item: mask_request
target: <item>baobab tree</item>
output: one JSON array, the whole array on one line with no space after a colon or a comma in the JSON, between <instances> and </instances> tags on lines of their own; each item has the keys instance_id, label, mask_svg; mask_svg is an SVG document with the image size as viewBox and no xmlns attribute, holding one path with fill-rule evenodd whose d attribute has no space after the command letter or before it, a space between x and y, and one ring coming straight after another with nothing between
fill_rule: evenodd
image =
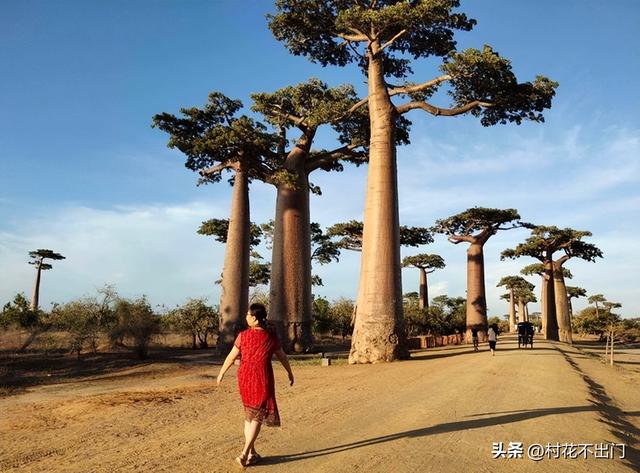
<instances>
[{"instance_id":1,"label":"baobab tree","mask_svg":"<svg viewBox=\"0 0 640 473\"><path fill-rule=\"evenodd\" d=\"M574 286L566 286L566 289L569 307L569 312L571 320L573 320L573 314L572 299L582 297L586 297L587 293L585 289L580 287Z\"/></svg>"},{"instance_id":2,"label":"baobab tree","mask_svg":"<svg viewBox=\"0 0 640 473\"><path fill-rule=\"evenodd\" d=\"M250 248L249 279L248 284L249 288L268 284L270 279L270 264L260 262L263 258L259 253L255 251L255 247L260 244L263 233L261 226L251 222L250 225ZM197 231L198 234L206 236L212 236L218 241L226 245L229 227L229 219L220 219L214 218L202 222ZM222 283L223 277L215 283ZM239 323L243 325L241 317Z\"/></svg>"},{"instance_id":3,"label":"baobab tree","mask_svg":"<svg viewBox=\"0 0 640 473\"><path fill-rule=\"evenodd\" d=\"M601 294L596 294L591 296L587 299L589 304L594 304L596 312L596 318L599 318L600 315L599 310L600 309L599 304L606 302L606 298Z\"/></svg>"},{"instance_id":4,"label":"baobab tree","mask_svg":"<svg viewBox=\"0 0 640 473\"><path fill-rule=\"evenodd\" d=\"M467 324L466 337L467 341L471 341L471 330L474 328L478 329L478 337L482 340L486 337L487 323L487 312L485 288L483 247L490 237L499 231L517 228L523 225L516 209L499 209L475 207L447 218L436 221L432 231L446 235L451 243L458 244L463 242L470 243L467 252Z\"/></svg>"},{"instance_id":5,"label":"baobab tree","mask_svg":"<svg viewBox=\"0 0 640 473\"><path fill-rule=\"evenodd\" d=\"M351 86L347 85L331 88L317 79L311 79L304 83L280 89L272 93L253 94L253 110L263 115L266 121L274 127L279 137L277 152L278 168L265 182L275 185L277 191L275 217L273 225L270 296L270 312L279 328L285 349L298 351L307 350L312 344L312 303L311 286L314 279L311 273L311 244L315 236L310 219L309 192L320 194L320 189L309 181L311 174L319 170L328 171L343 171L343 163L362 164L367 161L368 121L365 108L349 115L348 110L359 100ZM336 132L339 144L334 150L314 150L312 146L318 130L324 125L329 126ZM290 148L288 134L293 130L298 133L295 143Z\"/></svg>"},{"instance_id":6,"label":"baobab tree","mask_svg":"<svg viewBox=\"0 0 640 473\"><path fill-rule=\"evenodd\" d=\"M446 266L444 260L440 255L434 254L422 254L424 253L406 257L402 260L402 267L413 267L419 269L420 273L419 282L419 309L424 310L428 310L429 306L428 291L427 275L432 273L437 269L441 269Z\"/></svg>"},{"instance_id":7,"label":"baobab tree","mask_svg":"<svg viewBox=\"0 0 640 473\"><path fill-rule=\"evenodd\" d=\"M39 250L30 251L29 256L33 259L28 263L35 266L36 270L36 275L30 308L31 311L36 312L39 306L39 296L41 277L41 271L52 269L52 265L44 262L45 259L58 260L67 259L60 254L49 249L37 249Z\"/></svg>"},{"instance_id":8,"label":"baobab tree","mask_svg":"<svg viewBox=\"0 0 640 473\"><path fill-rule=\"evenodd\" d=\"M509 291L507 295L509 303L509 324L511 332L515 332L517 327L516 310L516 299L514 293L515 290L521 287L526 287L531 286L531 290L534 286L523 278L519 276L504 276L495 287L504 287Z\"/></svg>"},{"instance_id":9,"label":"baobab tree","mask_svg":"<svg viewBox=\"0 0 640 473\"><path fill-rule=\"evenodd\" d=\"M596 257L602 257L602 252L592 244L582 241L582 238L592 235L587 231L579 231L569 228L560 229L554 226L533 226L531 230L532 234L525 242L520 244L514 249L509 249L502 252L502 258L517 258L523 256L533 257L541 261L544 267L542 312L543 316L543 330L547 339L556 340L572 343L572 333L566 288L564 281L563 268L564 263L574 257L594 262ZM563 252L562 256L554 261L553 257L556 252Z\"/></svg>"},{"instance_id":10,"label":"baobab tree","mask_svg":"<svg viewBox=\"0 0 640 473\"><path fill-rule=\"evenodd\" d=\"M220 323L217 350L225 354L230 348L248 307L251 232L250 225L249 184L254 179L264 179L274 171L274 150L278 143L278 137L268 132L264 125L244 115L237 116L243 104L237 100L233 100L218 92L212 92L207 103L203 108L184 108L180 110L183 116L179 118L169 113L156 114L153 118L153 125L171 135L167 147L179 149L187 157L185 165L188 169L201 173L203 183L220 182L224 171L231 171L233 190L226 242L220 303Z\"/></svg>"},{"instance_id":11,"label":"baobab tree","mask_svg":"<svg viewBox=\"0 0 640 473\"><path fill-rule=\"evenodd\" d=\"M528 304L531 303L538 302L533 292L534 285L526 281L526 284L518 287L514 291L514 297L518 304L518 322L522 322L529 321L528 312Z\"/></svg>"},{"instance_id":12,"label":"baobab tree","mask_svg":"<svg viewBox=\"0 0 640 473\"><path fill-rule=\"evenodd\" d=\"M534 263L526 266L521 270L521 274L529 276L533 275L537 275L541 277L540 293L541 309L541 323L544 333L544 328L546 325L546 294L547 286L545 283L547 276L544 269L544 265L541 263ZM568 268L564 267L562 269L564 279L572 279L573 275Z\"/></svg>"},{"instance_id":13,"label":"baobab tree","mask_svg":"<svg viewBox=\"0 0 640 473\"><path fill-rule=\"evenodd\" d=\"M452 12L460 3L456 0L420 0L409 2L402 0L362 2L346 0L276 0L276 13L268 16L269 26L275 36L295 55L303 55L320 64L344 66L352 62L359 64L368 81L368 96L352 108L368 104L371 133L360 279L354 331L349 363L368 363L392 360L408 356L403 328L396 148L397 123L404 113L419 109L438 117L453 116L469 113L479 118L484 126L510 122L520 123L524 120L543 121L542 111L550 106L557 84L540 75L532 82L518 83L509 62L486 45L483 50L469 49L460 53L455 51L454 31L470 31L476 22L462 13ZM391 85L387 78L405 79L412 72L408 55L416 59L434 56L444 58L440 75L424 83ZM437 106L427 101L441 84L449 84L453 105L449 108ZM409 97L404 104L393 104L392 96Z\"/></svg>"}]
</instances>

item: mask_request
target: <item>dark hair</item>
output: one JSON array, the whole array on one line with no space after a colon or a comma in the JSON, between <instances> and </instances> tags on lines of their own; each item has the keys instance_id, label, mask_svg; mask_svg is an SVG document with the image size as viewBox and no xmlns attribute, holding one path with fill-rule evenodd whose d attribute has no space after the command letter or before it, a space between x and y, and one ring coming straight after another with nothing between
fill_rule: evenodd
<instances>
[{"instance_id":1,"label":"dark hair","mask_svg":"<svg viewBox=\"0 0 640 473\"><path fill-rule=\"evenodd\" d=\"M266 309L264 305L260 303L254 303L250 305L249 310L253 316L257 319L258 322L261 327L266 328L267 324L267 313Z\"/></svg>"}]
</instances>

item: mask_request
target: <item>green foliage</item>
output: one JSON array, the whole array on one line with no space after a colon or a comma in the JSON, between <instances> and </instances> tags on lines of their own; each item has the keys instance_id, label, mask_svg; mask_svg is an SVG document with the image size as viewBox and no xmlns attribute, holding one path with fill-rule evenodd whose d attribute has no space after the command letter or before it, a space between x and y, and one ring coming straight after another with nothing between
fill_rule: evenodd
<instances>
[{"instance_id":1,"label":"green foliage","mask_svg":"<svg viewBox=\"0 0 640 473\"><path fill-rule=\"evenodd\" d=\"M199 346L201 348L207 348L209 335L216 333L219 325L219 313L217 308L207 305L205 298L197 298L195 299L190 299L183 305L171 311L165 316L171 328L181 333L189 334L192 338L192 348L195 349Z\"/></svg>"},{"instance_id":2,"label":"green foliage","mask_svg":"<svg viewBox=\"0 0 640 473\"><path fill-rule=\"evenodd\" d=\"M13 301L5 304L0 315L0 328L32 328L38 325L41 321L42 313L39 311L32 311L30 308L30 303L23 293L19 293L14 297Z\"/></svg>"},{"instance_id":3,"label":"green foliage","mask_svg":"<svg viewBox=\"0 0 640 473\"><path fill-rule=\"evenodd\" d=\"M124 340L129 339L133 342L133 348L140 358L146 358L148 354L148 347L151 340L154 335L160 332L160 321L158 316L154 314L145 296L134 300L119 299L115 307L115 323L109 334L112 343L120 345L124 345Z\"/></svg>"},{"instance_id":4,"label":"green foliage","mask_svg":"<svg viewBox=\"0 0 640 473\"><path fill-rule=\"evenodd\" d=\"M95 353L97 352L98 341L101 333L107 329L110 321L108 316L106 317L101 305L96 298L83 298L66 303L55 307L51 315L51 321L54 327L60 330L67 332L68 336L69 344L68 348L71 353L77 353L78 358L86 345Z\"/></svg>"},{"instance_id":5,"label":"green foliage","mask_svg":"<svg viewBox=\"0 0 640 473\"><path fill-rule=\"evenodd\" d=\"M542 276L544 273L544 265L541 263L534 263L523 267L520 274L527 275L535 275ZM569 269L563 266L562 268L563 278L572 280L573 276Z\"/></svg>"},{"instance_id":6,"label":"green foliage","mask_svg":"<svg viewBox=\"0 0 640 473\"><path fill-rule=\"evenodd\" d=\"M333 260L338 261L339 259L340 251L338 245L332 241L331 237L328 233L324 233L321 227L318 223L312 222L310 226L312 248L311 259L323 265L329 263Z\"/></svg>"},{"instance_id":7,"label":"green foliage","mask_svg":"<svg viewBox=\"0 0 640 473\"><path fill-rule=\"evenodd\" d=\"M202 223L197 232L198 234L206 236L213 236L218 241L222 243L226 243L227 239L229 224L229 219L218 219L214 218L202 222ZM250 225L250 246L254 247L260 244L262 233L261 226L251 222Z\"/></svg>"},{"instance_id":8,"label":"green foliage","mask_svg":"<svg viewBox=\"0 0 640 473\"><path fill-rule=\"evenodd\" d=\"M475 207L466 210L460 213L444 219L437 220L432 230L438 233L442 233L451 236L471 236L477 232L487 232L494 235L498 230L506 230L522 226L522 222L519 221L520 217L516 209L499 209L491 208Z\"/></svg>"},{"instance_id":9,"label":"green foliage","mask_svg":"<svg viewBox=\"0 0 640 473\"><path fill-rule=\"evenodd\" d=\"M364 66L363 58L364 52L357 51L353 44L369 41L374 35L382 44L394 38L398 38L384 51L384 65L386 74L396 77L404 77L411 72L409 61L402 56L409 54L415 57L444 56L454 49L453 29L469 31L476 21L468 19L464 14L450 12L460 4L457 0L428 0L407 2L400 0L371 2L370 6L353 0L276 0L276 15L268 15L269 27L278 41L282 41L293 54L306 56L314 62L343 66L351 62L356 62ZM403 30L407 31L402 36L397 37Z\"/></svg>"},{"instance_id":10,"label":"green foliage","mask_svg":"<svg viewBox=\"0 0 640 473\"><path fill-rule=\"evenodd\" d=\"M441 295L433 298L428 310L419 308L418 293L408 293L404 295L403 306L405 321L408 336L413 336L422 334L445 335L453 334L457 332L462 333L466 327L466 299L462 297L457 297L451 298L446 295Z\"/></svg>"},{"instance_id":11,"label":"green foliage","mask_svg":"<svg viewBox=\"0 0 640 473\"><path fill-rule=\"evenodd\" d=\"M261 259L257 253L254 253L254 257L257 255L259 259L252 259L249 264L249 287L255 287L259 285L265 285L269 284L270 279L271 275L271 263L263 263L258 260Z\"/></svg>"},{"instance_id":12,"label":"green foliage","mask_svg":"<svg viewBox=\"0 0 640 473\"><path fill-rule=\"evenodd\" d=\"M345 298L341 298L332 302L323 297L315 297L313 301L312 311L313 317L313 331L318 335L330 333L334 335L340 335L344 340L352 331L351 323L354 307L353 301Z\"/></svg>"},{"instance_id":13,"label":"green foliage","mask_svg":"<svg viewBox=\"0 0 640 473\"><path fill-rule=\"evenodd\" d=\"M606 298L601 294L596 294L594 295L593 295L588 298L588 302L591 304L602 303L606 301Z\"/></svg>"},{"instance_id":14,"label":"green foliage","mask_svg":"<svg viewBox=\"0 0 640 473\"><path fill-rule=\"evenodd\" d=\"M524 289L528 287L531 291L535 286L527 281L523 278L519 276L506 276L501 279L495 287L499 287L503 286L507 289L515 289L524 287Z\"/></svg>"},{"instance_id":15,"label":"green foliage","mask_svg":"<svg viewBox=\"0 0 640 473\"><path fill-rule=\"evenodd\" d=\"M504 250L501 254L501 260L508 258L513 259L524 256L532 257L544 262L547 256L559 251L563 251L563 257L571 258L575 257L592 262L597 258L602 258L602 252L595 245L581 241L585 237L592 236L591 232L587 231L580 231L569 228L561 229L555 226L531 226L531 236L526 239L525 242L519 244L513 249Z\"/></svg>"},{"instance_id":16,"label":"green foliage","mask_svg":"<svg viewBox=\"0 0 640 473\"><path fill-rule=\"evenodd\" d=\"M436 269L441 269L446 266L444 261L442 257L436 254L416 254L418 255L409 256L405 257L402 261L402 267L411 267L420 268L432 273Z\"/></svg>"},{"instance_id":17,"label":"green foliage","mask_svg":"<svg viewBox=\"0 0 640 473\"><path fill-rule=\"evenodd\" d=\"M209 95L209 102L202 108L182 108L180 118L168 113L157 114L153 118L153 125L171 135L167 147L179 149L187 158L184 166L194 171L200 171L213 166L222 166L218 171L207 175L207 181L216 182L220 180L223 168L240 162L246 170L250 171L250 176L261 178L264 172L264 166L271 156L278 142L277 135L269 133L264 125L246 116L237 116L237 112L243 107L240 101L231 99L218 92L214 92Z\"/></svg>"},{"instance_id":18,"label":"green foliage","mask_svg":"<svg viewBox=\"0 0 640 473\"><path fill-rule=\"evenodd\" d=\"M43 264L42 261L45 259L62 260L66 258L60 254L49 249L37 249L39 250L30 251L29 256L35 260L29 263L32 264L40 264L41 269L51 269L51 265L47 264Z\"/></svg>"},{"instance_id":19,"label":"green foliage","mask_svg":"<svg viewBox=\"0 0 640 473\"><path fill-rule=\"evenodd\" d=\"M482 125L487 126L512 122L519 124L525 119L537 122L544 122L542 112L551 106L551 102L558 84L542 76L537 76L534 82L519 83L512 71L510 61L502 57L489 46L485 45L482 51L472 48L466 50L461 53L453 52L447 57L445 63L441 68L443 72L450 75L452 88L449 92L458 108L476 100L491 103L486 107L475 107L469 113L480 118Z\"/></svg>"},{"instance_id":20,"label":"green foliage","mask_svg":"<svg viewBox=\"0 0 640 473\"><path fill-rule=\"evenodd\" d=\"M587 293L585 289L580 287L574 286L566 286L567 295L569 299L582 297L586 297Z\"/></svg>"},{"instance_id":21,"label":"green foliage","mask_svg":"<svg viewBox=\"0 0 640 473\"><path fill-rule=\"evenodd\" d=\"M338 248L355 251L362 251L363 222L352 220L348 222L338 223L333 225L327 229L327 235L334 239ZM417 247L423 245L434 242L433 237L429 229L424 227L416 227L400 226L400 245Z\"/></svg>"},{"instance_id":22,"label":"green foliage","mask_svg":"<svg viewBox=\"0 0 640 473\"><path fill-rule=\"evenodd\" d=\"M495 324L498 328L498 333L508 333L510 330L509 321L503 318L500 318L496 316L488 318L488 326L491 326Z\"/></svg>"}]
</instances>

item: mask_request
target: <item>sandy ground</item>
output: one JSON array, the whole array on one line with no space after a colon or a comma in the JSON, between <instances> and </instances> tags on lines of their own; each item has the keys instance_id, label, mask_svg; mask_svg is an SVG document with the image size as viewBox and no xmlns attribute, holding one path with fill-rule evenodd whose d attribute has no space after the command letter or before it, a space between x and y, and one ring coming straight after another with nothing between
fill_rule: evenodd
<instances>
[{"instance_id":1,"label":"sandy ground","mask_svg":"<svg viewBox=\"0 0 640 473\"><path fill-rule=\"evenodd\" d=\"M596 472L639 471L640 374L623 366L610 367L572 346L541 341L531 350L518 350L511 336L500 340L495 358L485 349L475 354L468 346L448 347L416 353L410 361L364 366L337 364L327 368L316 365L293 366L297 383L289 388L284 370L276 363L277 393L283 424L281 428L263 429L256 448L265 457L263 463L248 469L257 472L519 472ZM236 387L235 366L230 371L221 388L215 388L216 364L165 364L161 366L149 365L83 380L30 388L26 392L0 399L0 472L224 472L241 470L231 460L241 450L243 414ZM532 445L626 443L626 458L622 459L620 446L605 458L549 458L535 462L527 457L528 448ZM492 458L492 442L523 442L524 458ZM640 354L629 353L630 361L640 362Z\"/></svg>"}]
</instances>

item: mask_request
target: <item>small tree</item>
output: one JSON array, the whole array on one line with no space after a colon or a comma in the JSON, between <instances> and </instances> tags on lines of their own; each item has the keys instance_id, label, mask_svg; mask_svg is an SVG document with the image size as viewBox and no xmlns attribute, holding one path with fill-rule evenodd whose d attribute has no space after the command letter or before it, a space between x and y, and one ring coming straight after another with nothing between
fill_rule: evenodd
<instances>
[{"instance_id":1,"label":"small tree","mask_svg":"<svg viewBox=\"0 0 640 473\"><path fill-rule=\"evenodd\" d=\"M219 322L219 314L216 308L206 304L206 299L201 298L190 299L183 305L170 312L169 316L171 326L180 332L188 334L191 338L192 342L192 349L201 348L206 348L209 346L208 339L209 335L216 333Z\"/></svg>"},{"instance_id":2,"label":"small tree","mask_svg":"<svg viewBox=\"0 0 640 473\"><path fill-rule=\"evenodd\" d=\"M0 328L7 328L11 327L16 328L32 328L40 322L39 312L31 309L31 305L30 303L23 293L17 293L12 302L5 304L2 311L0 319Z\"/></svg>"},{"instance_id":3,"label":"small tree","mask_svg":"<svg viewBox=\"0 0 640 473\"><path fill-rule=\"evenodd\" d=\"M41 273L44 270L48 270L52 269L52 265L44 262L44 259L61 260L66 258L60 254L48 249L39 249L29 252L30 257L34 260L32 261L28 262L36 267L36 277L33 290L33 294L31 302L31 310L35 312L38 310L39 304L39 296Z\"/></svg>"},{"instance_id":4,"label":"small tree","mask_svg":"<svg viewBox=\"0 0 640 473\"><path fill-rule=\"evenodd\" d=\"M429 305L427 275L432 273L437 269L441 269L446 266L442 257L436 254L419 254L411 256L405 257L402 262L402 267L413 267L419 269L420 273L419 286L419 308L428 310Z\"/></svg>"},{"instance_id":5,"label":"small tree","mask_svg":"<svg viewBox=\"0 0 640 473\"><path fill-rule=\"evenodd\" d=\"M587 293L585 289L580 287L574 286L566 286L566 289L569 307L569 314L571 319L573 319L573 314L572 299L582 297L586 297Z\"/></svg>"},{"instance_id":6,"label":"small tree","mask_svg":"<svg viewBox=\"0 0 640 473\"><path fill-rule=\"evenodd\" d=\"M508 276L501 278L496 287L504 286L509 292L506 298L509 302L509 329L511 332L515 332L517 323L516 316L516 312L515 308L516 304L516 297L514 296L514 292L521 287L527 287L531 284L520 276ZM533 289L533 285L531 285L531 289Z\"/></svg>"},{"instance_id":7,"label":"small tree","mask_svg":"<svg viewBox=\"0 0 640 473\"><path fill-rule=\"evenodd\" d=\"M149 344L153 336L160 332L160 321L158 316L154 312L144 296L135 300L118 299L115 310L116 323L109 335L112 342L119 345L124 345L124 340L129 339L132 341L134 350L141 359L147 358Z\"/></svg>"},{"instance_id":8,"label":"small tree","mask_svg":"<svg viewBox=\"0 0 640 473\"><path fill-rule=\"evenodd\" d=\"M97 351L99 338L102 332L105 328L101 311L101 306L95 298L85 298L83 299L75 300L56 307L52 312L51 320L54 326L68 333L69 341L69 353L76 353L79 359L82 351L87 345L95 355Z\"/></svg>"}]
</instances>

